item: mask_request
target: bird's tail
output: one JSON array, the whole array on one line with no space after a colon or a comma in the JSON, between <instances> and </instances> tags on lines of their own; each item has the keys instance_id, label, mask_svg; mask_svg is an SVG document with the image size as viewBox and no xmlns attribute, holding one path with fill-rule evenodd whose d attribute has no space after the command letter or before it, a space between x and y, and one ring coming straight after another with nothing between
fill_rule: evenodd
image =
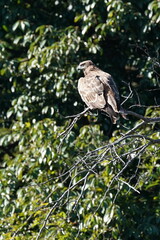
<instances>
[{"instance_id":1,"label":"bird's tail","mask_svg":"<svg viewBox=\"0 0 160 240\"><path fill-rule=\"evenodd\" d=\"M124 109L121 107L120 108L119 112L115 112L112 108L108 106L109 107L105 107L105 108L101 110L103 111L107 114L108 118L109 116L113 124L116 124L118 120L120 115L125 119L127 120L129 119L125 116L128 114L126 114Z\"/></svg>"},{"instance_id":2,"label":"bird's tail","mask_svg":"<svg viewBox=\"0 0 160 240\"><path fill-rule=\"evenodd\" d=\"M119 119L119 113L114 111L111 107L107 106L109 107L105 107L105 108L101 110L103 111L109 116L113 124L116 124L118 119Z\"/></svg>"}]
</instances>

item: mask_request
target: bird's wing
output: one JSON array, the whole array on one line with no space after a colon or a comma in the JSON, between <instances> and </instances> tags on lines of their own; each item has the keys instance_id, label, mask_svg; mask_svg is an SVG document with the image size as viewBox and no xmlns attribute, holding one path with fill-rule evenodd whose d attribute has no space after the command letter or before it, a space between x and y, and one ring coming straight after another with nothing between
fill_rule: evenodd
<instances>
[{"instance_id":1,"label":"bird's wing","mask_svg":"<svg viewBox=\"0 0 160 240\"><path fill-rule=\"evenodd\" d=\"M119 104L120 100L119 97L119 93L116 85L113 79L110 74L108 74L104 72L100 73L99 74L99 80L103 83L104 89L104 96L106 100L107 103L111 106L114 111L115 112L119 112Z\"/></svg>"},{"instance_id":2,"label":"bird's wing","mask_svg":"<svg viewBox=\"0 0 160 240\"><path fill-rule=\"evenodd\" d=\"M86 105L92 109L101 109L105 107L106 103L106 101L104 97L104 87L102 82L94 76L90 76L92 77L88 77L80 78L78 82L78 90L80 94L82 99L86 104Z\"/></svg>"}]
</instances>

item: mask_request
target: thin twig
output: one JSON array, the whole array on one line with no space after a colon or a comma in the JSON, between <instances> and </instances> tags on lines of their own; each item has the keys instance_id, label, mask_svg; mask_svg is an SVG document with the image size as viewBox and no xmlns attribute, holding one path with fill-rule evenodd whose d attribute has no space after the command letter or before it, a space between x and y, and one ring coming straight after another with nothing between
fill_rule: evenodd
<instances>
[{"instance_id":1,"label":"thin twig","mask_svg":"<svg viewBox=\"0 0 160 240\"><path fill-rule=\"evenodd\" d=\"M140 192L128 183L120 178L116 179L129 187L129 188L140 194Z\"/></svg>"},{"instance_id":2,"label":"thin twig","mask_svg":"<svg viewBox=\"0 0 160 240\"><path fill-rule=\"evenodd\" d=\"M68 116L64 117L67 119L68 118L77 118L78 117L79 118L83 115L88 111L89 111L90 108L88 106L85 110L80 113L79 113L75 115Z\"/></svg>"},{"instance_id":3,"label":"thin twig","mask_svg":"<svg viewBox=\"0 0 160 240\"><path fill-rule=\"evenodd\" d=\"M136 104L132 105L128 108L130 109L134 107L147 108L159 108L160 106L160 105L149 105L151 106L143 105ZM156 90L157 90L157 89L156 88Z\"/></svg>"},{"instance_id":4,"label":"thin twig","mask_svg":"<svg viewBox=\"0 0 160 240\"><path fill-rule=\"evenodd\" d=\"M89 108L88 106L85 110L80 113L79 113L76 115L68 116L64 118L74 118L67 128L66 129L66 130L59 134L58 136L59 137L57 138L62 137L61 139L61 143L59 145L57 151L58 149L58 153L60 151L62 144L64 140L69 134L76 123L88 110L89 112Z\"/></svg>"},{"instance_id":5,"label":"thin twig","mask_svg":"<svg viewBox=\"0 0 160 240\"><path fill-rule=\"evenodd\" d=\"M128 96L126 98L125 96L125 100L121 103L121 107L129 98L131 98L133 94L133 92L131 88L130 84L129 82L128 87L130 92Z\"/></svg>"}]
</instances>

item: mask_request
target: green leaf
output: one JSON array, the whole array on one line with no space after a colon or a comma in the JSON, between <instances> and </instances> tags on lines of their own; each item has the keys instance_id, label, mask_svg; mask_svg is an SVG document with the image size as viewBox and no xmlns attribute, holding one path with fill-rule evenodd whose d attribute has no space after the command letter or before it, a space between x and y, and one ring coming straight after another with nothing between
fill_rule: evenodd
<instances>
[{"instance_id":1,"label":"green leaf","mask_svg":"<svg viewBox=\"0 0 160 240\"><path fill-rule=\"evenodd\" d=\"M16 31L16 30L20 25L20 21L18 21L14 23L12 27L12 30L15 31Z\"/></svg>"}]
</instances>

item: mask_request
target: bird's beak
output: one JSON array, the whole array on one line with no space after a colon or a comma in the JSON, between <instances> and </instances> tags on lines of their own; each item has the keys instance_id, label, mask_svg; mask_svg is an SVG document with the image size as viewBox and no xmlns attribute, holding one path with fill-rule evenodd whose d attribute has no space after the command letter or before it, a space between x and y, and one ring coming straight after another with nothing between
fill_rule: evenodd
<instances>
[{"instance_id":1,"label":"bird's beak","mask_svg":"<svg viewBox=\"0 0 160 240\"><path fill-rule=\"evenodd\" d=\"M82 70L81 69L80 65L78 65L77 68L78 71Z\"/></svg>"}]
</instances>

